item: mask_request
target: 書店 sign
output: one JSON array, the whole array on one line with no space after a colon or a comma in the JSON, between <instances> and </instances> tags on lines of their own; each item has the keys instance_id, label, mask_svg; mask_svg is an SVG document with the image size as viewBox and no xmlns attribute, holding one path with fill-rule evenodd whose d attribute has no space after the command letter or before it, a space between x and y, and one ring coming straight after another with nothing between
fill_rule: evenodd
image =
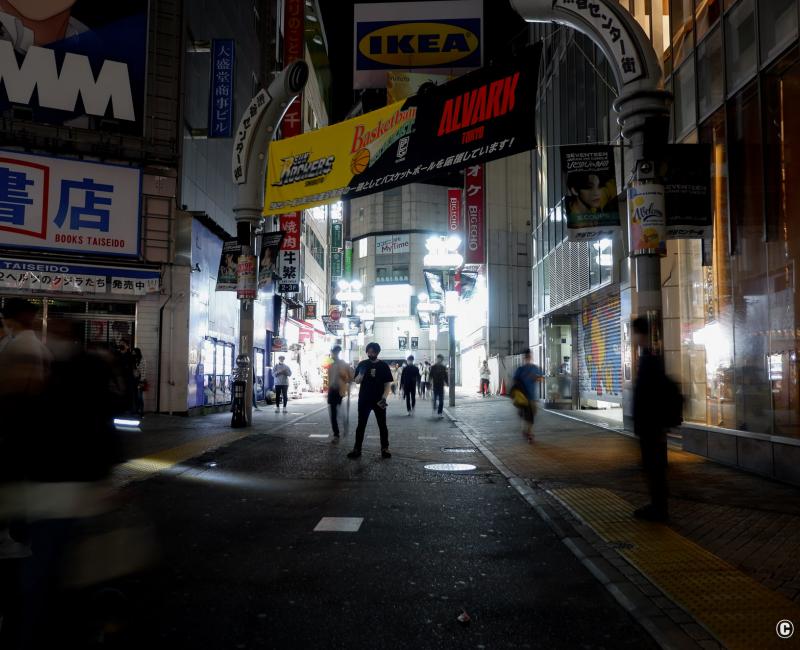
<instances>
[{"instance_id":1,"label":"\u66f8\u5e97 sign","mask_svg":"<svg viewBox=\"0 0 800 650\"><path fill-rule=\"evenodd\" d=\"M376 236L375 241L375 251L377 255L386 254L408 253L410 249L410 239L409 235L390 235L386 236Z\"/></svg>"},{"instance_id":2,"label":"\u66f8\u5e97 sign","mask_svg":"<svg viewBox=\"0 0 800 650\"><path fill-rule=\"evenodd\" d=\"M534 111L540 43L501 65L482 68L424 93L334 125L288 139L272 141L269 148L264 215L277 214L371 194L410 183L421 182L454 171L531 150L536 143L531 115Z\"/></svg>"},{"instance_id":3,"label":"\u66f8\u5e97 sign","mask_svg":"<svg viewBox=\"0 0 800 650\"><path fill-rule=\"evenodd\" d=\"M385 87L387 70L434 71L440 74L459 75L482 65L482 26L483 4L480 0L448 1L440 2L420 2L356 4L354 8L354 88Z\"/></svg>"},{"instance_id":4,"label":"\u66f8\u5e97 sign","mask_svg":"<svg viewBox=\"0 0 800 650\"><path fill-rule=\"evenodd\" d=\"M25 154L0 150L0 246L92 255L137 257L140 249L140 215L141 171L137 168Z\"/></svg>"},{"instance_id":5,"label":"\u66f8\u5e97 sign","mask_svg":"<svg viewBox=\"0 0 800 650\"><path fill-rule=\"evenodd\" d=\"M90 0L49 1L13 0L0 5L0 111L5 111L13 105L28 106L31 121L89 128L94 126L87 118L106 118L111 131L139 135L143 132L149 0L128 0L124 2L94 2Z\"/></svg>"}]
</instances>

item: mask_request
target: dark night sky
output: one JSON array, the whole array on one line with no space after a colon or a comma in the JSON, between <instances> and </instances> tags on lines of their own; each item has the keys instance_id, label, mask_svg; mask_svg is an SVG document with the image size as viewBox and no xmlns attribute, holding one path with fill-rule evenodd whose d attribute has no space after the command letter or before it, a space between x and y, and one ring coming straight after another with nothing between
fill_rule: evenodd
<instances>
[{"instance_id":1,"label":"dark night sky","mask_svg":"<svg viewBox=\"0 0 800 650\"><path fill-rule=\"evenodd\" d=\"M354 97L352 89L353 46L353 5L371 3L379 0L367 0L357 3L352 0L319 0L324 25L328 42L333 84L330 123L341 121L354 104ZM501 58L512 51L515 43L519 45L519 39L515 42L514 38L523 35L526 29L525 23L511 7L508 0L484 0L484 61L488 63L495 58ZM401 16L406 20L412 16Z\"/></svg>"}]
</instances>

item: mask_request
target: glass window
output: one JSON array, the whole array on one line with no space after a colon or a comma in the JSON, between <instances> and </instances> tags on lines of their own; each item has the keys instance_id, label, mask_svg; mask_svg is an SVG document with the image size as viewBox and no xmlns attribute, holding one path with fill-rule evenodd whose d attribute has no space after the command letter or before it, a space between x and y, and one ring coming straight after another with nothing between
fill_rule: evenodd
<instances>
[{"instance_id":1,"label":"glass window","mask_svg":"<svg viewBox=\"0 0 800 650\"><path fill-rule=\"evenodd\" d=\"M694 66L694 56L692 55L686 61L674 74L674 87L675 99L674 103L675 123L675 134L678 139L694 127L696 120Z\"/></svg>"},{"instance_id":2,"label":"glass window","mask_svg":"<svg viewBox=\"0 0 800 650\"><path fill-rule=\"evenodd\" d=\"M754 5L752 0L740 0L734 9L729 12L725 19L726 61L727 78L729 91L735 91L743 85L755 74L757 63Z\"/></svg>"},{"instance_id":3,"label":"glass window","mask_svg":"<svg viewBox=\"0 0 800 650\"><path fill-rule=\"evenodd\" d=\"M359 259L366 257L368 253L368 238L364 237L358 241L358 245Z\"/></svg>"},{"instance_id":4,"label":"glass window","mask_svg":"<svg viewBox=\"0 0 800 650\"><path fill-rule=\"evenodd\" d=\"M697 84L699 96L698 101L699 111L701 119L717 108L723 102L724 88L722 50L722 34L720 28L716 28L697 48Z\"/></svg>"},{"instance_id":5,"label":"glass window","mask_svg":"<svg viewBox=\"0 0 800 650\"><path fill-rule=\"evenodd\" d=\"M677 67L682 62L693 47L692 33L693 29L693 15L692 0L671 0L671 25L672 47L672 63L673 67Z\"/></svg>"},{"instance_id":6,"label":"glass window","mask_svg":"<svg viewBox=\"0 0 800 650\"><path fill-rule=\"evenodd\" d=\"M798 32L797 0L759 0L759 20L761 59L765 64L784 49L797 38Z\"/></svg>"},{"instance_id":7,"label":"glass window","mask_svg":"<svg viewBox=\"0 0 800 650\"><path fill-rule=\"evenodd\" d=\"M721 12L721 0L696 0L695 12L696 20L697 37L698 41L710 30L719 19Z\"/></svg>"},{"instance_id":8,"label":"glass window","mask_svg":"<svg viewBox=\"0 0 800 650\"><path fill-rule=\"evenodd\" d=\"M800 154L800 120L796 119L796 111L800 101L800 59L796 50L764 77L764 105L766 130L766 167L767 185L771 190L767 196L767 213L772 222L767 245L769 313L768 374L774 421L774 434L800 437L800 384L798 380L797 333L800 322L800 311L795 284L795 262L800 256L800 169L797 164L788 164Z\"/></svg>"}]
</instances>

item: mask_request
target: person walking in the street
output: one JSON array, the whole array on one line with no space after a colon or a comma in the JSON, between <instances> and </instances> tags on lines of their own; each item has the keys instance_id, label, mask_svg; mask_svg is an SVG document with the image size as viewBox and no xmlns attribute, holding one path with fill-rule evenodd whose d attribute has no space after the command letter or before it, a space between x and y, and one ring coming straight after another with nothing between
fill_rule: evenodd
<instances>
[{"instance_id":1,"label":"person walking in the street","mask_svg":"<svg viewBox=\"0 0 800 650\"><path fill-rule=\"evenodd\" d=\"M480 370L481 392L482 397L487 397L490 393L490 383L491 371L486 360L484 360L481 366Z\"/></svg>"},{"instance_id":2,"label":"person walking in the street","mask_svg":"<svg viewBox=\"0 0 800 650\"><path fill-rule=\"evenodd\" d=\"M414 363L414 357L412 355L408 357L406 366L403 369L400 380L401 387L405 394L407 410L408 415L411 416L416 404L416 393L417 385L420 379L420 375L419 370Z\"/></svg>"},{"instance_id":3,"label":"person walking in the street","mask_svg":"<svg viewBox=\"0 0 800 650\"><path fill-rule=\"evenodd\" d=\"M134 380L136 384L136 413L141 418L144 412L144 393L147 389L147 365L140 348L137 347L133 349L133 370Z\"/></svg>"},{"instance_id":4,"label":"person walking in the street","mask_svg":"<svg viewBox=\"0 0 800 650\"><path fill-rule=\"evenodd\" d=\"M421 396L423 400L427 400L427 393L430 388L430 371L431 367L430 362L426 360L423 365L421 369Z\"/></svg>"},{"instance_id":5,"label":"person walking in the street","mask_svg":"<svg viewBox=\"0 0 800 650\"><path fill-rule=\"evenodd\" d=\"M634 386L633 405L634 433L639 439L642 458L642 464L648 486L651 503L636 510L633 515L638 518L653 521L668 521L667 452L667 441L665 415L666 386L668 382L661 357L653 353L650 344L649 324L646 318L640 317L634 320L632 326L634 341L640 348L638 369Z\"/></svg>"},{"instance_id":6,"label":"person walking in the street","mask_svg":"<svg viewBox=\"0 0 800 650\"><path fill-rule=\"evenodd\" d=\"M414 365L416 365L418 373L417 376L417 392L418 396L422 397L422 371L424 367L422 363L418 363Z\"/></svg>"},{"instance_id":7,"label":"person walking in the street","mask_svg":"<svg viewBox=\"0 0 800 650\"><path fill-rule=\"evenodd\" d=\"M336 344L331 351L333 362L328 369L328 401L334 443L338 443L340 438L340 432L338 424L338 408L341 404L344 396L348 393L350 383L353 377L353 372L351 366L345 361L339 358L342 347Z\"/></svg>"},{"instance_id":8,"label":"person walking in the street","mask_svg":"<svg viewBox=\"0 0 800 650\"><path fill-rule=\"evenodd\" d=\"M381 444L381 457L387 459L392 457L389 451L388 431L386 420L387 398L390 394L393 381L391 369L387 363L377 359L381 349L379 344L371 341L366 348L368 359L360 362L356 368L355 381L360 387L358 402L358 420L354 450L348 454L348 458L353 459L360 457L365 432L370 413L374 412L376 421L379 427Z\"/></svg>"},{"instance_id":9,"label":"person walking in the street","mask_svg":"<svg viewBox=\"0 0 800 650\"><path fill-rule=\"evenodd\" d=\"M512 390L521 390L526 400L526 404L519 407L521 417L523 421L522 435L531 443L534 441L533 426L536 413L537 383L543 380L544 374L538 366L532 363L532 355L529 349L523 353L523 364L514 372Z\"/></svg>"},{"instance_id":10,"label":"person walking in the street","mask_svg":"<svg viewBox=\"0 0 800 650\"><path fill-rule=\"evenodd\" d=\"M123 339L118 342L114 357L114 361L123 393L124 414L132 414L137 412L137 380L135 374L135 358L128 341Z\"/></svg>"},{"instance_id":11,"label":"person walking in the street","mask_svg":"<svg viewBox=\"0 0 800 650\"><path fill-rule=\"evenodd\" d=\"M439 418L443 418L444 387L449 385L448 370L444 363L444 358L441 354L436 356L436 363L431 367L429 375L429 380L432 384L433 390L433 408L438 414Z\"/></svg>"},{"instance_id":12,"label":"person walking in the street","mask_svg":"<svg viewBox=\"0 0 800 650\"><path fill-rule=\"evenodd\" d=\"M293 374L288 365L284 363L286 357L282 355L278 357L279 363L274 366L272 370L275 382L276 406L276 413L280 411L281 397L283 401L283 413L287 412L288 397L289 377Z\"/></svg>"}]
</instances>

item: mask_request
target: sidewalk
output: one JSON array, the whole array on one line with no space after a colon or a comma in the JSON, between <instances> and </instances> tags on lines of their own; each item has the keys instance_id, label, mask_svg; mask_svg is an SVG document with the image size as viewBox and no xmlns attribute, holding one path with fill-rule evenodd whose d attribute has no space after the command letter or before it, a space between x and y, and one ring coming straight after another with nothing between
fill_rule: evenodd
<instances>
[{"instance_id":1,"label":"sidewalk","mask_svg":"<svg viewBox=\"0 0 800 650\"><path fill-rule=\"evenodd\" d=\"M782 617L800 624L800 489L718 465L681 450L669 449L670 508L672 521L669 527L639 522L629 516L633 509L647 502L647 492L639 470L639 451L636 439L561 415L556 411L540 410L535 427L536 441L531 446L521 437L519 420L508 399L497 397L483 400L464 393L450 413L464 431L499 459L510 471L593 531L592 540L616 551L617 567L626 567L628 575L632 565L729 647L769 647L773 641L788 647L799 639L780 641L775 634L775 626ZM742 609L760 609L761 619L743 620ZM696 578L694 590L684 586ZM770 637L761 629L769 623Z\"/></svg>"}]
</instances>

